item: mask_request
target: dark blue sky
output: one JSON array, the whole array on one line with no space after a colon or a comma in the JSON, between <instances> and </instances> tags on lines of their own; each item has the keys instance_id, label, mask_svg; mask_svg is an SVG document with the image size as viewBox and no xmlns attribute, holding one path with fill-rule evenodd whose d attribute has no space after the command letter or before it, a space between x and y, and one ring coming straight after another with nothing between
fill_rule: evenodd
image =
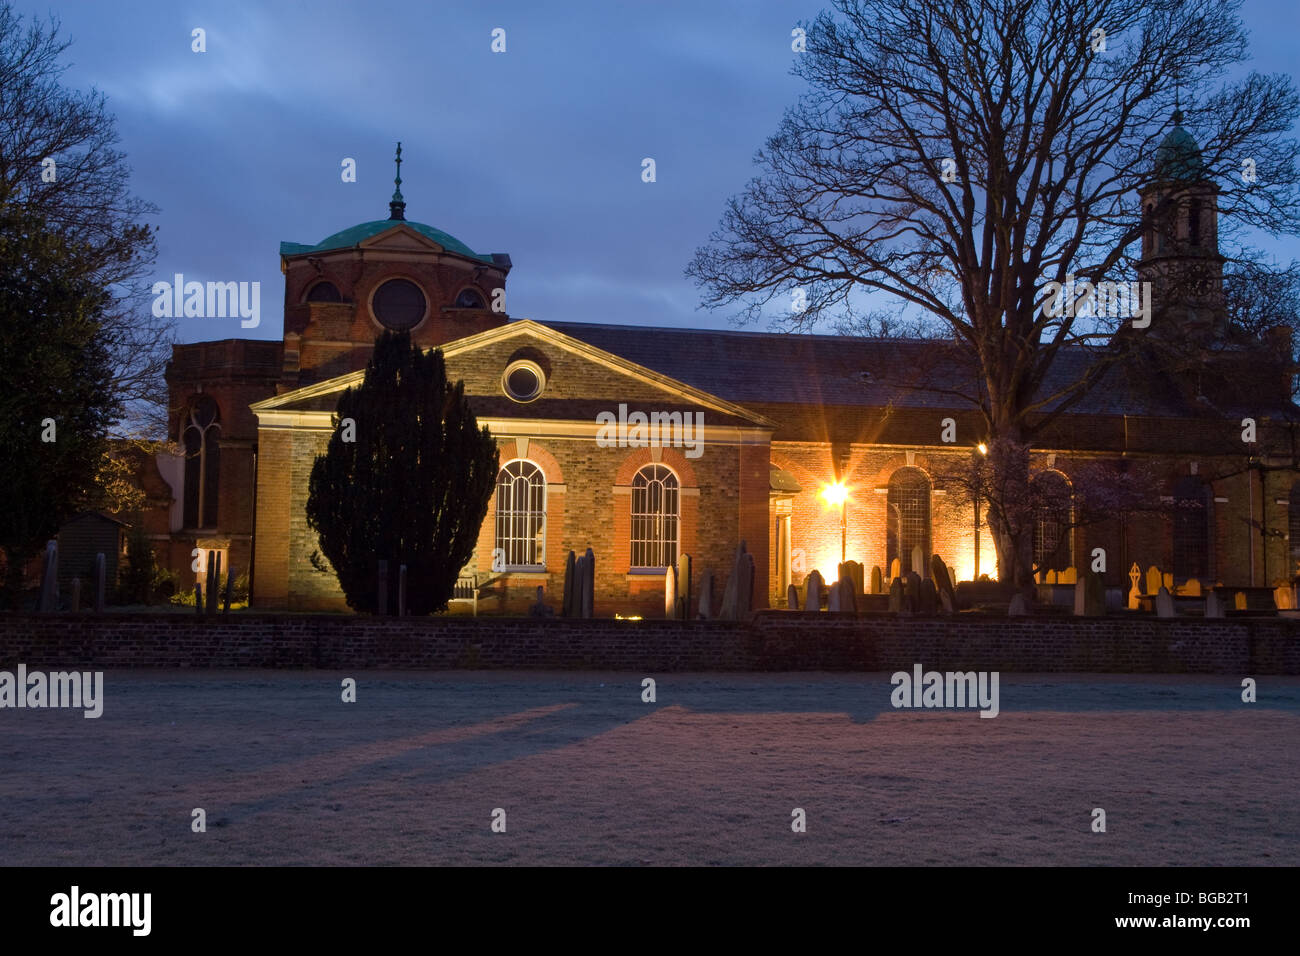
<instances>
[{"instance_id":1,"label":"dark blue sky","mask_svg":"<svg viewBox=\"0 0 1300 956\"><path fill-rule=\"evenodd\" d=\"M441 228L480 252L512 255L508 308L511 315L546 320L726 327L728 315L697 310L699 292L682 273L694 250L715 227L724 204L754 173L751 158L803 88L791 75L790 29L828 5L819 0L723 2L399 2L395 0L283 2L84 2L50 5L17 0L23 15L56 13L73 44L66 82L107 92L134 175L135 192L160 206L158 278L182 271L187 279L262 282L261 328L244 331L234 319L179 319L180 340L280 336L283 287L277 254L280 240L311 243L358 222L388 217L395 141L403 141L403 185L408 218ZM1300 14L1294 0L1248 0L1243 13L1253 38L1254 68L1267 72L1292 71ZM1300 241L1258 243L1283 260L1300 257ZM356 158L359 181L346 185L339 177L343 157ZM491 30L507 30L507 53L491 53ZM656 159L658 182L641 182L641 159ZM191 29L207 31L207 53L191 52Z\"/></svg>"}]
</instances>

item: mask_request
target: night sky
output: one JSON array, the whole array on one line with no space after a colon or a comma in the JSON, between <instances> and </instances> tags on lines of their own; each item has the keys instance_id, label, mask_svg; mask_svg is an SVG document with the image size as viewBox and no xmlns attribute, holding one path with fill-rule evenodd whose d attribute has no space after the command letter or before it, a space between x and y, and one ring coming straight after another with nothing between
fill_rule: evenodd
<instances>
[{"instance_id":1,"label":"night sky","mask_svg":"<svg viewBox=\"0 0 1300 956\"><path fill-rule=\"evenodd\" d=\"M682 274L694 251L716 226L724 204L755 172L751 158L804 87L790 72L790 29L824 9L821 0L686 3L384 2L77 2L57 6L18 0L14 8L25 16L55 13L72 41L66 84L105 91L134 174L134 192L160 206L157 278L262 282L262 324L242 331L238 319L178 319L182 342L243 336L279 338L283 289L277 248L282 240L311 244L358 222L387 218L396 140L402 140L406 217L443 229L480 253L507 252L513 259L507 310L517 318L726 328L729 315L698 310L699 290ZM1255 70L1292 71L1300 11L1293 0L1248 0L1243 13L1252 38ZM1300 240L1255 242L1283 260L1300 258ZM657 160L657 183L641 182L642 157ZM507 53L491 53L491 30L506 29ZM191 52L191 29L206 29L207 53ZM358 182L341 182L343 158L357 160Z\"/></svg>"}]
</instances>

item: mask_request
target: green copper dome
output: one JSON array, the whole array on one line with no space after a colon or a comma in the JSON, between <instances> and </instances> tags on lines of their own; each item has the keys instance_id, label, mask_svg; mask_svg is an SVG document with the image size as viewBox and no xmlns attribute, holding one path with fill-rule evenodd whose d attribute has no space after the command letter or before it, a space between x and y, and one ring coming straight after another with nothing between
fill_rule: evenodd
<instances>
[{"instance_id":1,"label":"green copper dome","mask_svg":"<svg viewBox=\"0 0 1300 956\"><path fill-rule=\"evenodd\" d=\"M364 240L399 225L407 226L436 242L450 252L489 263L493 261L490 255L481 255L474 252L465 244L451 235L425 224L407 220L386 219L362 223L336 233L314 245L289 242L281 242L280 254L285 256L321 252L354 247Z\"/></svg>"},{"instance_id":2,"label":"green copper dome","mask_svg":"<svg viewBox=\"0 0 1300 956\"><path fill-rule=\"evenodd\" d=\"M1156 150L1154 170L1157 179L1164 181L1194 181L1208 178L1207 171L1198 145L1190 133L1181 124L1183 115L1180 109L1173 114L1174 126Z\"/></svg>"}]
</instances>

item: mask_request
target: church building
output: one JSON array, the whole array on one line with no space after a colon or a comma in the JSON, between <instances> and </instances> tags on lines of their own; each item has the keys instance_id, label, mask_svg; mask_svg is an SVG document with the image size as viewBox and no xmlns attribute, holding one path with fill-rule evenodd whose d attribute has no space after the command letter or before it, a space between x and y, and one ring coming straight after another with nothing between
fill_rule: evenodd
<instances>
[{"instance_id":1,"label":"church building","mask_svg":"<svg viewBox=\"0 0 1300 956\"><path fill-rule=\"evenodd\" d=\"M248 575L254 609L345 609L338 582L312 558L319 545L305 518L309 470L330 439L338 395L358 382L380 330L407 330L419 346L442 348L451 380L463 380L475 414L497 440L501 472L467 576L479 591L478 613L524 614L539 586L558 609L567 553L594 549L596 614L663 615L664 568L691 554L697 592L704 569L711 569L719 592L742 540L756 561L755 606L785 607L787 589L815 568L832 581L842 557L887 569L895 559L908 571L915 551L943 556L960 581L996 572L992 536L978 509L951 507L938 476L968 460L986 436L974 411L940 388L946 373L932 343L838 336L682 329L513 318L504 309L511 256L477 252L439 228L407 219L400 173L387 218L357 224L311 244L283 241L284 321L281 341L233 339L177 345L167 372L173 437L184 455L159 458L153 511L145 518L160 561L194 582L193 555L221 552L224 566ZM1214 184L1204 175L1195 141L1177 124L1158 153L1158 183L1143 198L1148 220L1137 278L1152 285L1151 333L1204 342L1219 372L1115 369L1035 441L1032 465L1044 508L1034 536L1035 561L1043 570L1087 567L1096 547L1107 551L1106 583L1127 588L1130 565L1157 566L1181 582L1270 586L1295 575L1300 513L1294 462L1267 457L1300 416L1291 400L1290 339L1236 344L1225 321ZM1162 478L1152 496L1182 505L1176 510L1072 526L1072 474L1086 461L1153 462ZM1081 375L1089 354L1066 349L1052 369L1060 384ZM1241 421L1257 422L1258 445L1242 443Z\"/></svg>"}]
</instances>

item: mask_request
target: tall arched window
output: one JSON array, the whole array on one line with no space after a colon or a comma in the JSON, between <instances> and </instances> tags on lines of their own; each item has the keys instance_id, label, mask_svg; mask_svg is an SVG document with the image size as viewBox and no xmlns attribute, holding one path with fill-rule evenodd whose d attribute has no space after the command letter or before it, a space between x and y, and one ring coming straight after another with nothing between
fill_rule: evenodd
<instances>
[{"instance_id":1,"label":"tall arched window","mask_svg":"<svg viewBox=\"0 0 1300 956\"><path fill-rule=\"evenodd\" d=\"M517 460L509 463L500 470L497 481L495 521L495 547L503 556L506 569L536 569L545 566L545 478L540 468L531 461Z\"/></svg>"},{"instance_id":2,"label":"tall arched window","mask_svg":"<svg viewBox=\"0 0 1300 956\"><path fill-rule=\"evenodd\" d=\"M895 472L889 482L887 500L888 521L887 561L891 566L894 559L899 558L903 573L913 570L924 577L928 574L926 567L912 567L912 553L915 546L920 546L925 562L929 559L931 514L930 501L930 480L924 472L914 467L905 467Z\"/></svg>"},{"instance_id":3,"label":"tall arched window","mask_svg":"<svg viewBox=\"0 0 1300 956\"><path fill-rule=\"evenodd\" d=\"M635 475L632 483L631 522L631 566L635 568L666 568L675 564L677 559L679 516L679 484L676 476L668 467L658 464L643 466Z\"/></svg>"},{"instance_id":4,"label":"tall arched window","mask_svg":"<svg viewBox=\"0 0 1300 956\"><path fill-rule=\"evenodd\" d=\"M1064 570L1071 565L1072 553L1071 488L1065 476L1056 471L1043 471L1034 478L1031 487L1034 515L1033 561L1039 572Z\"/></svg>"},{"instance_id":5,"label":"tall arched window","mask_svg":"<svg viewBox=\"0 0 1300 956\"><path fill-rule=\"evenodd\" d=\"M1194 476L1184 476L1174 488L1173 538L1173 573L1176 580L1184 581L1189 578L1195 578L1203 582L1210 576L1209 551L1210 547L1208 489L1204 482Z\"/></svg>"},{"instance_id":6,"label":"tall arched window","mask_svg":"<svg viewBox=\"0 0 1300 956\"><path fill-rule=\"evenodd\" d=\"M1296 480L1292 485L1289 493L1288 538L1288 547L1289 561L1286 574L1287 580L1297 575L1297 567L1300 563L1300 480Z\"/></svg>"},{"instance_id":7,"label":"tall arched window","mask_svg":"<svg viewBox=\"0 0 1300 956\"><path fill-rule=\"evenodd\" d=\"M184 523L187 528L216 528L218 524L218 503L220 456L219 436L221 431L218 406L210 396L200 395L192 400L181 421L181 440L185 450L184 504Z\"/></svg>"}]
</instances>

